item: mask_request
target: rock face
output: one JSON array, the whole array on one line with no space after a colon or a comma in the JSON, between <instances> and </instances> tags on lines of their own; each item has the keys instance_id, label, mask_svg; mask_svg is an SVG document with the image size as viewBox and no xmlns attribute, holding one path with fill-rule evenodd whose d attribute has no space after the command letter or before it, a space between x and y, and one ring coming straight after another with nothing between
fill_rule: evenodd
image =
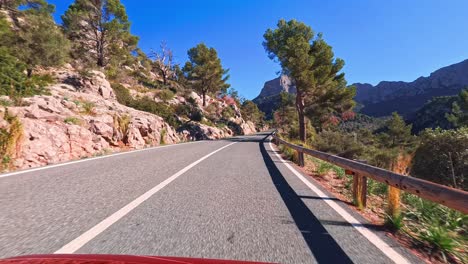
<instances>
[{"instance_id":1,"label":"rock face","mask_svg":"<svg viewBox=\"0 0 468 264\"><path fill-rule=\"evenodd\" d=\"M23 99L24 106L18 107L8 107L9 114L16 116L20 119L23 130L22 140L17 147L13 164L14 168L22 169L87 157L103 153L154 146L163 143L170 144L180 142L180 138L174 129L165 122L161 117L121 105L115 99L114 92L103 74L99 72L94 72L84 80L70 70L61 70L54 73L60 83L48 87L51 95L41 95ZM6 127L3 117L6 107L0 107L0 122Z\"/></svg>"},{"instance_id":2,"label":"rock face","mask_svg":"<svg viewBox=\"0 0 468 264\"><path fill-rule=\"evenodd\" d=\"M282 76L266 82L260 93L253 101L259 108L263 112L264 112L267 119L271 119L274 111L278 108L280 101L280 92L286 92L294 94L296 93L296 87L292 83L289 77L283 74Z\"/></svg>"},{"instance_id":3,"label":"rock face","mask_svg":"<svg viewBox=\"0 0 468 264\"><path fill-rule=\"evenodd\" d=\"M237 107L228 105L222 100L215 98L208 98L209 105L218 112L222 112L223 108L231 107L235 113L234 117L228 121L230 125L222 128L214 127L196 122L189 122L177 131L157 115L141 111L119 104L112 88L104 74L98 71L90 72L83 77L70 67L61 68L47 72L56 78L57 83L48 87L51 95L37 95L33 97L23 99L22 106L8 106L8 115L18 117L23 130L21 140L16 143L16 149L12 156L11 169L23 169L40 166L107 153L131 149L136 149L163 144L172 144L183 141L209 139L218 139L232 136L236 134L248 134L256 132L254 124L243 120ZM5 119L6 107L0 105L0 128L9 130L9 124ZM179 96L174 98L170 104L185 104L185 98ZM190 95L201 108L201 98L195 92ZM10 101L8 97L2 96L1 101ZM207 109L200 109L208 113Z\"/></svg>"},{"instance_id":4,"label":"rock face","mask_svg":"<svg viewBox=\"0 0 468 264\"><path fill-rule=\"evenodd\" d=\"M354 84L357 88L357 93L355 100L363 105L361 112L368 115L375 116L384 116L389 115L393 112L396 111L405 116L409 117L419 109L434 96L442 96L455 95L462 89L468 85L468 60L442 68L432 73L427 77L421 77L412 82L392 82L384 81L375 86L358 83Z\"/></svg>"}]
</instances>

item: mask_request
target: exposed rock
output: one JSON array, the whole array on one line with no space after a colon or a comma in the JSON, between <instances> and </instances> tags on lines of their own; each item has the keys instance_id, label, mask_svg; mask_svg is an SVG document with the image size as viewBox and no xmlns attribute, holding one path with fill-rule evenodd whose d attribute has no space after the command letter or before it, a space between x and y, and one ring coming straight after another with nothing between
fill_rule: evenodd
<instances>
[{"instance_id":1,"label":"exposed rock","mask_svg":"<svg viewBox=\"0 0 468 264\"><path fill-rule=\"evenodd\" d=\"M393 112L396 111L408 118L435 96L448 96L458 94L460 90L468 86L468 60L442 68L432 73L427 77L421 77L412 82L395 82L383 81L376 85L358 83L354 84L357 88L357 93L355 100L364 105L360 112L373 116L384 116L389 115Z\"/></svg>"},{"instance_id":2,"label":"exposed rock","mask_svg":"<svg viewBox=\"0 0 468 264\"><path fill-rule=\"evenodd\" d=\"M214 107L218 115L227 107L233 107L235 114L228 127L218 128L191 121L177 131L157 115L127 107L118 103L111 87L104 74L98 71L89 72L84 78L69 65L58 69L53 69L46 72L53 75L59 82L49 86L50 95L39 95L23 99L24 106L12 106L8 107L9 114L19 117L24 130L23 137L12 165L18 169L22 169L56 163L95 155L101 153L106 153L131 149L136 149L163 144L172 144L182 141L208 139L219 139L232 136L236 134L249 134L255 132L255 126L250 122L245 122L240 115L240 110L235 106L231 106L220 99L207 97L211 109ZM145 96L155 99L155 92L151 91L141 92L129 90L135 98ZM190 94L200 111L209 111L203 109L201 97L195 93ZM174 104L189 104L184 97L177 96L169 103ZM0 127L8 127L8 122L0 118ZM5 107L0 106L0 117L5 111ZM2 97L4 101L11 99Z\"/></svg>"},{"instance_id":3,"label":"exposed rock","mask_svg":"<svg viewBox=\"0 0 468 264\"><path fill-rule=\"evenodd\" d=\"M189 122L182 127L178 130L180 134L184 137L183 139L184 141L197 140L212 140L224 138L228 137L233 136L233 132L227 128L222 128L212 127L202 124L194 122Z\"/></svg>"},{"instance_id":4,"label":"exposed rock","mask_svg":"<svg viewBox=\"0 0 468 264\"><path fill-rule=\"evenodd\" d=\"M283 92L294 94L296 93L296 87L292 83L290 79L286 75L282 75L282 76L266 82L260 93L253 101L258 106L261 111L265 113L266 118L271 119L274 111L279 107L280 99L280 93Z\"/></svg>"}]
</instances>

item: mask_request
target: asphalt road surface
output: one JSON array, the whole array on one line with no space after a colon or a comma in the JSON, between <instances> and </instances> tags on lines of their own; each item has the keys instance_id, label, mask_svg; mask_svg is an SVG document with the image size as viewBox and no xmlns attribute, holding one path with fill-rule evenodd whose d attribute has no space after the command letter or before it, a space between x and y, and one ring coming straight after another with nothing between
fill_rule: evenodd
<instances>
[{"instance_id":1,"label":"asphalt road surface","mask_svg":"<svg viewBox=\"0 0 468 264\"><path fill-rule=\"evenodd\" d=\"M46 167L14 174L0 174L0 258L31 254L73 253L151 255L242 260L288 263L421 263L419 259L390 239L322 188L311 178L300 173L294 165L282 160L269 140L267 133L224 140L189 143L154 148Z\"/></svg>"}]
</instances>

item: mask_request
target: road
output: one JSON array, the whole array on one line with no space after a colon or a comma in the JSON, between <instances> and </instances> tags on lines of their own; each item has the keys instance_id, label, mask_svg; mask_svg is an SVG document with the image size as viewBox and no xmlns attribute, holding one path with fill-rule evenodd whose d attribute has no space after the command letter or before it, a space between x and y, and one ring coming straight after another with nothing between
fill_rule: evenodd
<instances>
[{"instance_id":1,"label":"road","mask_svg":"<svg viewBox=\"0 0 468 264\"><path fill-rule=\"evenodd\" d=\"M69 163L13 174L0 175L0 257L5 257L29 254L76 253L176 256L257 261L284 263L417 263L421 261L375 228L343 203L322 188L310 177L302 175L295 166L281 159L265 133L216 141L206 141L166 146Z\"/></svg>"}]
</instances>

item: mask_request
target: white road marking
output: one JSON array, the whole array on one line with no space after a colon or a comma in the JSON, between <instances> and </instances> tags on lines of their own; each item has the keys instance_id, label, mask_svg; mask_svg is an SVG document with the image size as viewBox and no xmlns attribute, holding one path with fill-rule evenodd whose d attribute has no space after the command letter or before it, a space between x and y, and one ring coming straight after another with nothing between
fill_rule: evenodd
<instances>
[{"instance_id":1,"label":"white road marking","mask_svg":"<svg viewBox=\"0 0 468 264\"><path fill-rule=\"evenodd\" d=\"M97 236L126 215L145 201L183 174L204 160L218 152L238 142L233 142L214 151L208 154L196 161L187 166L151 189L131 202L96 225L55 252L53 254L71 254L75 252L91 240Z\"/></svg>"},{"instance_id":2,"label":"white road marking","mask_svg":"<svg viewBox=\"0 0 468 264\"><path fill-rule=\"evenodd\" d=\"M309 181L300 173L295 169L279 155L277 151L274 150L270 140L269 145L270 149L273 150L275 154L286 167L291 171L306 185L329 205L333 209L350 224L366 238L379 249L389 258L396 263L410 263L407 259L397 252L389 245L382 240L370 230L362 225L363 224L356 219L344 209L340 205L334 201L329 199L330 197L328 196L315 186Z\"/></svg>"},{"instance_id":3,"label":"white road marking","mask_svg":"<svg viewBox=\"0 0 468 264\"><path fill-rule=\"evenodd\" d=\"M168 145L146 148L138 150L128 151L111 154L97 157L89 158L78 160L67 162L51 165L30 169L23 170L9 173L1 174L0 173L0 178L12 176L26 173L49 169L59 167L65 166L73 164L91 161L99 159L109 158L112 157L134 153L151 150L164 148L176 146L197 143L202 142L204 141L196 141L192 142L183 143Z\"/></svg>"}]
</instances>

